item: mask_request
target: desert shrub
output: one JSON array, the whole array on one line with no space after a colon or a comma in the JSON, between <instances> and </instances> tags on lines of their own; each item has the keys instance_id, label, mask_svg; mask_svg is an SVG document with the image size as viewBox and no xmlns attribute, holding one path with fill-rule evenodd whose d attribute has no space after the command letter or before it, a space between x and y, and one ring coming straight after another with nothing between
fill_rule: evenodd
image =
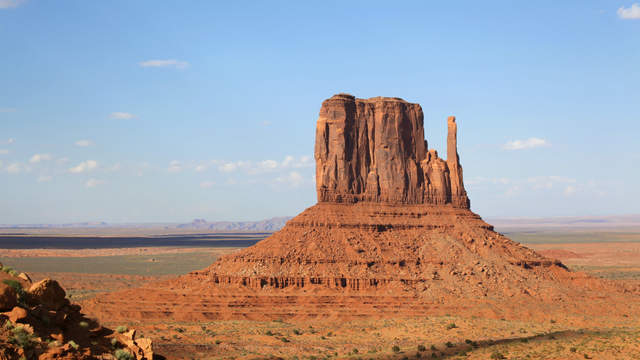
<instances>
[{"instance_id":1,"label":"desert shrub","mask_svg":"<svg viewBox=\"0 0 640 360\"><path fill-rule=\"evenodd\" d=\"M34 339L33 335L28 332L21 326L17 326L15 327L11 327L11 335L9 339L9 342L20 347L24 349L29 349L33 347L34 343Z\"/></svg>"},{"instance_id":2,"label":"desert shrub","mask_svg":"<svg viewBox=\"0 0 640 360\"><path fill-rule=\"evenodd\" d=\"M424 352L426 351L426 347L423 345L418 345L417 349L418 349L419 352Z\"/></svg>"},{"instance_id":3,"label":"desert shrub","mask_svg":"<svg viewBox=\"0 0 640 360\"><path fill-rule=\"evenodd\" d=\"M446 347L451 348L455 345L454 344L450 342L447 342L445 345Z\"/></svg>"},{"instance_id":4,"label":"desert shrub","mask_svg":"<svg viewBox=\"0 0 640 360\"><path fill-rule=\"evenodd\" d=\"M293 332L295 335L302 335L302 332L300 330L296 329L294 329Z\"/></svg>"},{"instance_id":5,"label":"desert shrub","mask_svg":"<svg viewBox=\"0 0 640 360\"><path fill-rule=\"evenodd\" d=\"M352 351L353 354L358 354L358 352L359 352L357 348L354 348Z\"/></svg>"},{"instance_id":6,"label":"desert shrub","mask_svg":"<svg viewBox=\"0 0 640 360\"><path fill-rule=\"evenodd\" d=\"M79 324L80 327L85 328L85 329L89 327L89 323L86 321L80 321Z\"/></svg>"},{"instance_id":7,"label":"desert shrub","mask_svg":"<svg viewBox=\"0 0 640 360\"><path fill-rule=\"evenodd\" d=\"M268 330L266 330L268 331L264 334L268 336L272 336L274 335L272 331Z\"/></svg>"},{"instance_id":8,"label":"desert shrub","mask_svg":"<svg viewBox=\"0 0 640 360\"><path fill-rule=\"evenodd\" d=\"M114 348L118 346L119 344L118 340L116 338L112 338L110 341L111 344Z\"/></svg>"},{"instance_id":9,"label":"desert shrub","mask_svg":"<svg viewBox=\"0 0 640 360\"><path fill-rule=\"evenodd\" d=\"M555 324L556 322L556 320L555 319L551 319L550 322L550 323Z\"/></svg>"},{"instance_id":10,"label":"desert shrub","mask_svg":"<svg viewBox=\"0 0 640 360\"><path fill-rule=\"evenodd\" d=\"M575 353L577 350L577 348L576 347L572 347L568 350L571 352Z\"/></svg>"},{"instance_id":11,"label":"desert shrub","mask_svg":"<svg viewBox=\"0 0 640 360\"><path fill-rule=\"evenodd\" d=\"M281 340L282 341L285 343L289 343L291 341L285 337L282 337Z\"/></svg>"},{"instance_id":12,"label":"desert shrub","mask_svg":"<svg viewBox=\"0 0 640 360\"><path fill-rule=\"evenodd\" d=\"M399 353L400 351L400 347L396 345L395 344L392 348L392 351L395 353Z\"/></svg>"},{"instance_id":13,"label":"desert shrub","mask_svg":"<svg viewBox=\"0 0 640 360\"><path fill-rule=\"evenodd\" d=\"M121 334L127 331L128 330L127 326L122 325L117 327L116 328L116 332L121 333Z\"/></svg>"},{"instance_id":14,"label":"desert shrub","mask_svg":"<svg viewBox=\"0 0 640 360\"><path fill-rule=\"evenodd\" d=\"M24 302L24 301L26 294L23 288L21 283L19 281L11 279L6 279L2 281L4 282L3 283L9 286L14 289L18 296L19 303L20 302Z\"/></svg>"},{"instance_id":15,"label":"desert shrub","mask_svg":"<svg viewBox=\"0 0 640 360\"><path fill-rule=\"evenodd\" d=\"M216 340L215 343L217 345L221 344L221 340Z\"/></svg>"},{"instance_id":16,"label":"desert shrub","mask_svg":"<svg viewBox=\"0 0 640 360\"><path fill-rule=\"evenodd\" d=\"M453 329L458 327L457 326L455 323L451 323L449 324L448 324L446 328L447 328L447 330Z\"/></svg>"},{"instance_id":17,"label":"desert shrub","mask_svg":"<svg viewBox=\"0 0 640 360\"><path fill-rule=\"evenodd\" d=\"M437 351L438 350L436 346L435 345L431 345L430 348L430 350L435 351Z\"/></svg>"},{"instance_id":18,"label":"desert shrub","mask_svg":"<svg viewBox=\"0 0 640 360\"><path fill-rule=\"evenodd\" d=\"M180 333L184 333L186 330L183 328L179 327L175 329L176 331Z\"/></svg>"},{"instance_id":19,"label":"desert shrub","mask_svg":"<svg viewBox=\"0 0 640 360\"><path fill-rule=\"evenodd\" d=\"M431 356L431 357L435 359L436 357L437 359L437 354L436 353L432 353Z\"/></svg>"},{"instance_id":20,"label":"desert shrub","mask_svg":"<svg viewBox=\"0 0 640 360\"><path fill-rule=\"evenodd\" d=\"M118 360L133 360L135 359L133 355L128 351L123 349L117 349L114 354L115 358Z\"/></svg>"},{"instance_id":21,"label":"desert shrub","mask_svg":"<svg viewBox=\"0 0 640 360\"><path fill-rule=\"evenodd\" d=\"M473 341L469 339L465 339L465 343L468 344L472 344L473 342Z\"/></svg>"},{"instance_id":22,"label":"desert shrub","mask_svg":"<svg viewBox=\"0 0 640 360\"><path fill-rule=\"evenodd\" d=\"M67 343L74 349L77 350L79 347L79 345L72 340Z\"/></svg>"},{"instance_id":23,"label":"desert shrub","mask_svg":"<svg viewBox=\"0 0 640 360\"><path fill-rule=\"evenodd\" d=\"M496 351L491 354L490 359L494 360L498 360L505 359L505 356L501 353L497 351Z\"/></svg>"}]
</instances>

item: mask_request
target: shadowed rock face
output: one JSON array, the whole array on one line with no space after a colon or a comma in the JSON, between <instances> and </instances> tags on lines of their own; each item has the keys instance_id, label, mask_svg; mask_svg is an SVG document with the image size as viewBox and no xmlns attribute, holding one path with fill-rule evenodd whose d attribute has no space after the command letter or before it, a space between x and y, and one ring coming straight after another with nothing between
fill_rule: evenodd
<instances>
[{"instance_id":1,"label":"shadowed rock face","mask_svg":"<svg viewBox=\"0 0 640 360\"><path fill-rule=\"evenodd\" d=\"M463 183L462 172L457 152L456 125L454 116L449 118L448 161L441 160L435 150L427 150L427 143L424 139L423 113L419 104L412 104L398 98L377 97L368 99L357 99L350 95L338 94L323 102L317 123L315 153L318 202L350 203L363 202L375 202L401 204L450 204L462 208L469 208L469 203Z\"/></svg>"}]
</instances>

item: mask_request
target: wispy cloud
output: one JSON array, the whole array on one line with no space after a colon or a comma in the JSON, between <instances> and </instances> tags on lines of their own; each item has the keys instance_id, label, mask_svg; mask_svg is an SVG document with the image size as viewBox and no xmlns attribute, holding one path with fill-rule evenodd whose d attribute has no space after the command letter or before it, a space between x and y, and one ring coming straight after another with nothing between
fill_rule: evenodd
<instances>
[{"instance_id":1,"label":"wispy cloud","mask_svg":"<svg viewBox=\"0 0 640 360\"><path fill-rule=\"evenodd\" d=\"M83 162L82 162L76 166L69 169L69 172L74 173L81 173L88 172L96 168L97 168L98 164L97 161L92 160L88 160Z\"/></svg>"},{"instance_id":2,"label":"wispy cloud","mask_svg":"<svg viewBox=\"0 0 640 360\"><path fill-rule=\"evenodd\" d=\"M5 155L9 154L9 150L7 149L0 149L0 155Z\"/></svg>"},{"instance_id":3,"label":"wispy cloud","mask_svg":"<svg viewBox=\"0 0 640 360\"><path fill-rule=\"evenodd\" d=\"M138 64L142 67L171 67L179 69L183 69L188 67L189 63L185 61L173 59L153 59L151 60L143 61Z\"/></svg>"},{"instance_id":4,"label":"wispy cloud","mask_svg":"<svg viewBox=\"0 0 640 360\"><path fill-rule=\"evenodd\" d=\"M46 161L51 160L52 156L49 154L35 154L30 158L29 162L33 164L36 163L38 163L42 161Z\"/></svg>"},{"instance_id":5,"label":"wispy cloud","mask_svg":"<svg viewBox=\"0 0 640 360\"><path fill-rule=\"evenodd\" d=\"M640 19L640 3L633 3L629 8L621 7L617 10L618 17L622 19L624 19L635 20Z\"/></svg>"},{"instance_id":6,"label":"wispy cloud","mask_svg":"<svg viewBox=\"0 0 640 360\"><path fill-rule=\"evenodd\" d=\"M109 117L112 119L132 119L136 117L135 115L130 113L124 112L114 112L109 115Z\"/></svg>"},{"instance_id":7,"label":"wispy cloud","mask_svg":"<svg viewBox=\"0 0 640 360\"><path fill-rule=\"evenodd\" d=\"M171 161L167 170L167 171L175 173L178 172L182 171L183 167L180 161L174 160L172 161Z\"/></svg>"},{"instance_id":8,"label":"wispy cloud","mask_svg":"<svg viewBox=\"0 0 640 360\"><path fill-rule=\"evenodd\" d=\"M8 113L15 112L18 110L15 108L9 108L3 107L5 108L0 107L0 113ZM2 8L1 5L0 8ZM3 0L0 0L1 1Z\"/></svg>"},{"instance_id":9,"label":"wispy cloud","mask_svg":"<svg viewBox=\"0 0 640 360\"><path fill-rule=\"evenodd\" d=\"M0 0L0 9L4 9L15 8L23 4L26 0Z\"/></svg>"},{"instance_id":10,"label":"wispy cloud","mask_svg":"<svg viewBox=\"0 0 640 360\"><path fill-rule=\"evenodd\" d=\"M93 144L92 143L90 140L83 139L75 142L74 144L79 147L87 147Z\"/></svg>"},{"instance_id":11,"label":"wispy cloud","mask_svg":"<svg viewBox=\"0 0 640 360\"><path fill-rule=\"evenodd\" d=\"M39 176L37 180L38 183L48 182L52 180L52 176L48 175L41 175L43 176Z\"/></svg>"},{"instance_id":12,"label":"wispy cloud","mask_svg":"<svg viewBox=\"0 0 640 360\"><path fill-rule=\"evenodd\" d=\"M92 188L101 185L105 183L105 181L99 179L91 178L85 183L85 187L90 188Z\"/></svg>"},{"instance_id":13,"label":"wispy cloud","mask_svg":"<svg viewBox=\"0 0 640 360\"><path fill-rule=\"evenodd\" d=\"M304 181L303 182L303 177L299 172L295 171L292 171L287 174L276 179L277 182L285 183L294 187L297 187L301 185Z\"/></svg>"},{"instance_id":14,"label":"wispy cloud","mask_svg":"<svg viewBox=\"0 0 640 360\"><path fill-rule=\"evenodd\" d=\"M22 172L23 168L19 163L13 163L9 165L8 165L6 169L6 171L10 174L17 174L21 172Z\"/></svg>"},{"instance_id":15,"label":"wispy cloud","mask_svg":"<svg viewBox=\"0 0 640 360\"><path fill-rule=\"evenodd\" d=\"M204 181L200 183L200 187L203 188L210 188L214 186L215 184L215 182L211 181Z\"/></svg>"},{"instance_id":16,"label":"wispy cloud","mask_svg":"<svg viewBox=\"0 0 640 360\"><path fill-rule=\"evenodd\" d=\"M533 137L523 140L517 140L509 141L502 147L507 150L518 150L535 148L540 147L550 146L550 143L544 139Z\"/></svg>"}]
</instances>

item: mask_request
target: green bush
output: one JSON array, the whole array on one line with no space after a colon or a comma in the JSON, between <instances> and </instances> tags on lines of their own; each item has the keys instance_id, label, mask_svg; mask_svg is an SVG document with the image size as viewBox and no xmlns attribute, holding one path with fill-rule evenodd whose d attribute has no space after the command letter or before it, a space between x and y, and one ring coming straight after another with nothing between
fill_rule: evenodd
<instances>
[{"instance_id":1,"label":"green bush","mask_svg":"<svg viewBox=\"0 0 640 360\"><path fill-rule=\"evenodd\" d=\"M34 343L34 339L33 335L28 332L21 326L11 327L11 335L9 339L9 342L20 347L24 349L29 349L33 347Z\"/></svg>"},{"instance_id":2,"label":"green bush","mask_svg":"<svg viewBox=\"0 0 640 360\"><path fill-rule=\"evenodd\" d=\"M72 340L67 343L74 349L77 350L79 347L79 345Z\"/></svg>"},{"instance_id":3,"label":"green bush","mask_svg":"<svg viewBox=\"0 0 640 360\"><path fill-rule=\"evenodd\" d=\"M89 327L89 323L86 321L80 321L79 324L80 327L85 328L85 329Z\"/></svg>"},{"instance_id":4,"label":"green bush","mask_svg":"<svg viewBox=\"0 0 640 360\"><path fill-rule=\"evenodd\" d=\"M446 347L451 348L455 345L454 344L450 342L447 342L445 345Z\"/></svg>"},{"instance_id":5,"label":"green bush","mask_svg":"<svg viewBox=\"0 0 640 360\"><path fill-rule=\"evenodd\" d=\"M496 351L491 354L490 359L494 360L498 360L505 359L505 356L501 353L497 351Z\"/></svg>"},{"instance_id":6,"label":"green bush","mask_svg":"<svg viewBox=\"0 0 640 360\"><path fill-rule=\"evenodd\" d=\"M18 300L22 302L25 298L26 294L23 288L21 283L19 281L11 279L7 279L3 280L3 283L9 286L14 289L18 296Z\"/></svg>"},{"instance_id":7,"label":"green bush","mask_svg":"<svg viewBox=\"0 0 640 360\"><path fill-rule=\"evenodd\" d=\"M300 330L296 329L294 329L293 332L295 335L302 335L302 332Z\"/></svg>"},{"instance_id":8,"label":"green bush","mask_svg":"<svg viewBox=\"0 0 640 360\"><path fill-rule=\"evenodd\" d=\"M436 346L435 345L431 345L430 350L435 351L437 351L438 350Z\"/></svg>"},{"instance_id":9,"label":"green bush","mask_svg":"<svg viewBox=\"0 0 640 360\"><path fill-rule=\"evenodd\" d=\"M419 352L424 352L426 351L426 347L423 345L418 345L417 349L418 349Z\"/></svg>"},{"instance_id":10,"label":"green bush","mask_svg":"<svg viewBox=\"0 0 640 360\"><path fill-rule=\"evenodd\" d=\"M576 347L572 347L568 350L571 352L575 353L577 350L577 348Z\"/></svg>"},{"instance_id":11,"label":"green bush","mask_svg":"<svg viewBox=\"0 0 640 360\"><path fill-rule=\"evenodd\" d=\"M400 351L400 347L396 345L395 344L392 348L392 351L395 353L399 353Z\"/></svg>"},{"instance_id":12,"label":"green bush","mask_svg":"<svg viewBox=\"0 0 640 360\"><path fill-rule=\"evenodd\" d=\"M121 334L127 331L128 331L128 330L127 326L121 325L116 328L116 332L121 333Z\"/></svg>"},{"instance_id":13,"label":"green bush","mask_svg":"<svg viewBox=\"0 0 640 360\"><path fill-rule=\"evenodd\" d=\"M133 360L135 359L133 355L128 351L123 349L117 349L114 354L115 358L118 360Z\"/></svg>"},{"instance_id":14,"label":"green bush","mask_svg":"<svg viewBox=\"0 0 640 360\"><path fill-rule=\"evenodd\" d=\"M453 329L458 327L457 326L455 323L451 323L449 324L448 324L446 328L447 328L447 330Z\"/></svg>"}]
</instances>

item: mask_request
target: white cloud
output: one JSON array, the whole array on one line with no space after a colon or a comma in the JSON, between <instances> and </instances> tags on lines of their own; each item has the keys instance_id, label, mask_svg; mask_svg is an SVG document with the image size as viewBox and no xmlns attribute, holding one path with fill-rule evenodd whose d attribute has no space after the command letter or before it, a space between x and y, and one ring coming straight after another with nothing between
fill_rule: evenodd
<instances>
[{"instance_id":1,"label":"white cloud","mask_svg":"<svg viewBox=\"0 0 640 360\"><path fill-rule=\"evenodd\" d=\"M518 140L508 141L503 147L504 149L509 150L519 150L533 148L547 146L551 144L544 139L532 137L524 140Z\"/></svg>"},{"instance_id":2,"label":"white cloud","mask_svg":"<svg viewBox=\"0 0 640 360\"><path fill-rule=\"evenodd\" d=\"M570 185L565 188L563 193L565 196L569 196L573 195L576 191L576 187L571 185Z\"/></svg>"},{"instance_id":3,"label":"white cloud","mask_svg":"<svg viewBox=\"0 0 640 360\"><path fill-rule=\"evenodd\" d=\"M109 117L113 119L132 119L136 117L135 115L130 113L124 112L112 112Z\"/></svg>"},{"instance_id":4,"label":"white cloud","mask_svg":"<svg viewBox=\"0 0 640 360\"><path fill-rule=\"evenodd\" d=\"M90 188L97 187L95 186L101 185L105 183L103 180L95 179L96 178L91 178L85 183L85 187Z\"/></svg>"},{"instance_id":5,"label":"white cloud","mask_svg":"<svg viewBox=\"0 0 640 360\"><path fill-rule=\"evenodd\" d=\"M634 3L628 8L620 7L617 11L618 17L622 19L630 19L632 20L636 19L640 19L640 4L638 3Z\"/></svg>"},{"instance_id":6,"label":"white cloud","mask_svg":"<svg viewBox=\"0 0 640 360\"><path fill-rule=\"evenodd\" d=\"M20 173L23 169L19 163L11 163L13 164L8 165L6 169L6 171L10 174L16 174Z\"/></svg>"},{"instance_id":7,"label":"white cloud","mask_svg":"<svg viewBox=\"0 0 640 360\"><path fill-rule=\"evenodd\" d=\"M167 171L175 173L176 172L180 172L182 169L182 165L180 161L174 160L172 161L171 161L167 170Z\"/></svg>"},{"instance_id":8,"label":"white cloud","mask_svg":"<svg viewBox=\"0 0 640 360\"><path fill-rule=\"evenodd\" d=\"M59 164L64 164L68 162L69 162L69 158L65 157L63 157L58 159L55 161Z\"/></svg>"},{"instance_id":9,"label":"white cloud","mask_svg":"<svg viewBox=\"0 0 640 360\"><path fill-rule=\"evenodd\" d=\"M273 160L265 160L261 162L260 161L259 165L261 168L266 169L274 169L278 167L278 162Z\"/></svg>"},{"instance_id":10,"label":"white cloud","mask_svg":"<svg viewBox=\"0 0 640 360\"><path fill-rule=\"evenodd\" d=\"M90 171L96 168L97 168L98 164L97 161L92 160L88 160L83 162L82 162L76 166L69 169L69 172L74 173L81 173Z\"/></svg>"},{"instance_id":11,"label":"white cloud","mask_svg":"<svg viewBox=\"0 0 640 360\"><path fill-rule=\"evenodd\" d=\"M203 188L210 188L214 186L215 184L215 182L211 181L204 181L200 183L200 187Z\"/></svg>"},{"instance_id":12,"label":"white cloud","mask_svg":"<svg viewBox=\"0 0 640 360\"><path fill-rule=\"evenodd\" d=\"M14 143L15 141L15 139L13 138L9 138L6 142L6 144L10 145Z\"/></svg>"},{"instance_id":13,"label":"white cloud","mask_svg":"<svg viewBox=\"0 0 640 360\"><path fill-rule=\"evenodd\" d=\"M303 176L299 173L295 171L291 171L287 175L280 177L279 177L275 180L282 183L285 183L295 187L299 186L304 182L303 180Z\"/></svg>"},{"instance_id":14,"label":"white cloud","mask_svg":"<svg viewBox=\"0 0 640 360\"><path fill-rule=\"evenodd\" d=\"M0 149L0 155L5 155L9 154L9 150L7 149Z\"/></svg>"},{"instance_id":15,"label":"white cloud","mask_svg":"<svg viewBox=\"0 0 640 360\"><path fill-rule=\"evenodd\" d=\"M138 63L142 67L173 67L179 69L183 69L189 66L189 62L173 59L167 59L163 60L157 59L149 60Z\"/></svg>"},{"instance_id":16,"label":"white cloud","mask_svg":"<svg viewBox=\"0 0 640 360\"><path fill-rule=\"evenodd\" d=\"M537 177L532 177L527 179L527 182L532 185L532 189L536 190L543 189L552 189L555 184L573 184L578 181L575 179L563 176L539 176Z\"/></svg>"},{"instance_id":17,"label":"white cloud","mask_svg":"<svg viewBox=\"0 0 640 360\"><path fill-rule=\"evenodd\" d=\"M238 166L238 165L232 162L230 162L224 164L219 167L219 170L223 172L232 172L236 170Z\"/></svg>"},{"instance_id":18,"label":"white cloud","mask_svg":"<svg viewBox=\"0 0 640 360\"><path fill-rule=\"evenodd\" d=\"M195 167L195 171L200 172L205 171L207 169L206 165L200 164Z\"/></svg>"},{"instance_id":19,"label":"white cloud","mask_svg":"<svg viewBox=\"0 0 640 360\"><path fill-rule=\"evenodd\" d=\"M263 121L262 124L262 126L270 126L271 124L271 122L269 121Z\"/></svg>"},{"instance_id":20,"label":"white cloud","mask_svg":"<svg viewBox=\"0 0 640 360\"><path fill-rule=\"evenodd\" d=\"M87 147L93 144L92 143L90 140L83 139L75 142L74 144L79 147Z\"/></svg>"},{"instance_id":21,"label":"white cloud","mask_svg":"<svg viewBox=\"0 0 640 360\"><path fill-rule=\"evenodd\" d=\"M38 163L42 161L47 161L52 159L50 158L52 158L50 154L35 154L30 158L29 162L33 164L34 163Z\"/></svg>"},{"instance_id":22,"label":"white cloud","mask_svg":"<svg viewBox=\"0 0 640 360\"><path fill-rule=\"evenodd\" d=\"M48 182L52 180L52 176L47 175L43 175L39 177L38 176L37 182L39 183Z\"/></svg>"}]
</instances>

